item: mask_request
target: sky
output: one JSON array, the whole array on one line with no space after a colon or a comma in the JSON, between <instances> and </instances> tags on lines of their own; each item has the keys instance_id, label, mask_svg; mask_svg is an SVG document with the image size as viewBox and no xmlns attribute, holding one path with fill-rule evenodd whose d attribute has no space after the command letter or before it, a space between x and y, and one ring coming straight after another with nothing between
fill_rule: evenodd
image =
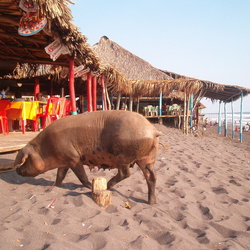
<instances>
[{"instance_id":1,"label":"sky","mask_svg":"<svg viewBox=\"0 0 250 250\"><path fill-rule=\"evenodd\" d=\"M73 16L73 23L78 27L80 32L86 36L90 45L97 43L102 36L106 36L127 50L150 63L154 67L187 76L222 84L235 85L250 88L250 0L244 0L131 0L74 0L75 5L70 5ZM202 103L206 106L206 113L218 112L219 102L212 103L209 99L202 99ZM244 98L243 107L244 112L250 112L250 95ZM240 111L240 101L235 101L234 106L234 111ZM231 104L228 104L228 111L231 111Z\"/></svg>"}]
</instances>

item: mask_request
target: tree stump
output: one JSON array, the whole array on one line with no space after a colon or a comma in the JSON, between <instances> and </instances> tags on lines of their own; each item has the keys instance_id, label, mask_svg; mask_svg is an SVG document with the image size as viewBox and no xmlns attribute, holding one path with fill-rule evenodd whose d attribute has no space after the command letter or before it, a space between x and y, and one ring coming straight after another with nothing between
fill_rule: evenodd
<instances>
[{"instance_id":1,"label":"tree stump","mask_svg":"<svg viewBox=\"0 0 250 250\"><path fill-rule=\"evenodd\" d=\"M107 190L107 182L105 178L101 177L97 177L92 180L92 197L96 204L105 209L106 208L111 204L111 192Z\"/></svg>"}]
</instances>

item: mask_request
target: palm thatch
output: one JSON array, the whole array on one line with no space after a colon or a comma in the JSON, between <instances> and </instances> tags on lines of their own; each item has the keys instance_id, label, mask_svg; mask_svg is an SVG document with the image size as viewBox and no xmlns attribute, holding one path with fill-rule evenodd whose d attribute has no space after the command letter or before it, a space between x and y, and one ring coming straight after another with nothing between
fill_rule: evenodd
<instances>
[{"instance_id":1,"label":"palm thatch","mask_svg":"<svg viewBox=\"0 0 250 250\"><path fill-rule=\"evenodd\" d=\"M250 89L242 87L235 85L223 85L218 83L214 83L210 81L204 80L199 80L204 87L204 92L203 96L212 100L212 101L217 100L223 101L224 102L228 102L235 101L240 98L241 94L243 94L243 96L248 96L246 95L250 94ZM195 79L190 77L189 77L175 73L169 71L163 70L161 70L161 71L175 79ZM216 89L214 88L216 85Z\"/></svg>"},{"instance_id":2,"label":"palm thatch","mask_svg":"<svg viewBox=\"0 0 250 250\"><path fill-rule=\"evenodd\" d=\"M39 32L31 36L22 36L18 34L19 22L22 16L22 11L19 7L19 0L2 0L0 3L0 53L0 60L10 61L14 62L34 64L45 64L58 65L68 67L68 56L61 55L56 61L52 61L49 56L43 49L57 38L60 38L61 42L66 45L70 52L70 56L75 57L75 64L80 65L82 64L94 71L96 71L99 67L99 61L94 54L90 47L86 42L87 38L79 32L77 27L72 22L72 15L68 4L73 2L66 0L29 0L38 5L38 12L45 15L47 19L47 24L45 28Z\"/></svg>"},{"instance_id":3,"label":"palm thatch","mask_svg":"<svg viewBox=\"0 0 250 250\"><path fill-rule=\"evenodd\" d=\"M121 73L125 77L128 79L155 80L166 80L171 78L159 70L154 67L144 60L126 50L116 43L111 40L104 35L99 41L99 42L92 46L92 49L101 60L104 65L107 64L113 67Z\"/></svg>"},{"instance_id":4,"label":"palm thatch","mask_svg":"<svg viewBox=\"0 0 250 250\"><path fill-rule=\"evenodd\" d=\"M152 97L159 96L161 91L166 95L170 94L173 90L184 92L187 94L194 94L198 100L204 97L214 100L220 100L226 102L237 100L241 95L242 92L244 96L250 93L250 90L242 87L225 85L197 79L167 71L160 70L155 68L147 62L126 50L105 36L103 36L92 48L96 55L100 58L101 64L99 72L105 75L110 90L114 93L121 92L136 97L145 96Z\"/></svg>"}]
</instances>

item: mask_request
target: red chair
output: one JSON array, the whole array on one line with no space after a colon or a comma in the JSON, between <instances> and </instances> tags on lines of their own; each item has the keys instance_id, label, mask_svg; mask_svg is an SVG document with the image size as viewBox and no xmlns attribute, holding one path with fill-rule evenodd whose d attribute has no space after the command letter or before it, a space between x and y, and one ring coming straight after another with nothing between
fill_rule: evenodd
<instances>
[{"instance_id":1,"label":"red chair","mask_svg":"<svg viewBox=\"0 0 250 250\"><path fill-rule=\"evenodd\" d=\"M36 115L36 119L34 122L34 131L38 130L37 129L38 120L41 118L41 126L43 130L46 126L46 121L48 118L48 124L50 124L55 120L59 118L59 97L55 97L51 96L47 101L46 107L45 109L45 113L43 114L38 114Z\"/></svg>"},{"instance_id":2,"label":"red chair","mask_svg":"<svg viewBox=\"0 0 250 250\"><path fill-rule=\"evenodd\" d=\"M0 100L0 128L3 134L4 135L9 134L8 118L6 116L6 110L11 107L11 102L10 102L6 100Z\"/></svg>"},{"instance_id":3,"label":"red chair","mask_svg":"<svg viewBox=\"0 0 250 250\"><path fill-rule=\"evenodd\" d=\"M59 111L59 118L60 118L70 115L70 101L64 97L61 97L59 100L59 106L60 104Z\"/></svg>"}]
</instances>

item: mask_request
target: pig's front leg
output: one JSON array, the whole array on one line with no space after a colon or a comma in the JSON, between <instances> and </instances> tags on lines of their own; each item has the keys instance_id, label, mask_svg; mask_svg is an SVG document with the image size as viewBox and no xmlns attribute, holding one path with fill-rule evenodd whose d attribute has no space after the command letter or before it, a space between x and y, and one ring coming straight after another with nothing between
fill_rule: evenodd
<instances>
[{"instance_id":1,"label":"pig's front leg","mask_svg":"<svg viewBox=\"0 0 250 250\"><path fill-rule=\"evenodd\" d=\"M81 161L80 161L73 167L71 167L72 170L81 182L83 185L84 186L90 189L92 189L92 186L88 179L88 178L84 169L83 165Z\"/></svg>"},{"instance_id":2,"label":"pig's front leg","mask_svg":"<svg viewBox=\"0 0 250 250\"><path fill-rule=\"evenodd\" d=\"M62 183L62 182L64 179L69 169L70 168L58 168L57 173L57 175L55 185L56 186L60 187Z\"/></svg>"}]
</instances>

